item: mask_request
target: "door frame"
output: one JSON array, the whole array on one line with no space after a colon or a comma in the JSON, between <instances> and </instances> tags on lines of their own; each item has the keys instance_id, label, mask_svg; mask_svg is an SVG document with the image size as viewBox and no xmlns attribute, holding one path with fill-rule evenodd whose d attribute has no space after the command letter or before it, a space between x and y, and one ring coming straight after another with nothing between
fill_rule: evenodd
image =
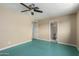
<instances>
[{"instance_id":1,"label":"door frame","mask_svg":"<svg viewBox=\"0 0 79 59\"><path fill-rule=\"evenodd\" d=\"M57 32L56 36L57 36L56 40L52 40L51 35L51 23L57 22L56 23L58 22L56 21L49 21L49 41L56 42L57 42L58 36L58 23L57 26Z\"/></svg>"}]
</instances>

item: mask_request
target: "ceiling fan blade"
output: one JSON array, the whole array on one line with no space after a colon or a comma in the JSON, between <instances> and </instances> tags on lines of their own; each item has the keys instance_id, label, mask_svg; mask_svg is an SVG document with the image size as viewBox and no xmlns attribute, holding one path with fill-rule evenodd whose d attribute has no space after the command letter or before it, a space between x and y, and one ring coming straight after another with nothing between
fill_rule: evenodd
<instances>
[{"instance_id":1,"label":"ceiling fan blade","mask_svg":"<svg viewBox=\"0 0 79 59\"><path fill-rule=\"evenodd\" d=\"M19 3L22 5L29 9L31 8L29 7L23 3Z\"/></svg>"},{"instance_id":2,"label":"ceiling fan blade","mask_svg":"<svg viewBox=\"0 0 79 59\"><path fill-rule=\"evenodd\" d=\"M43 11L35 9L33 10L36 12L43 13Z\"/></svg>"},{"instance_id":3,"label":"ceiling fan blade","mask_svg":"<svg viewBox=\"0 0 79 59\"><path fill-rule=\"evenodd\" d=\"M22 12L31 11L29 10L23 10L25 11L20 11Z\"/></svg>"},{"instance_id":4,"label":"ceiling fan blade","mask_svg":"<svg viewBox=\"0 0 79 59\"><path fill-rule=\"evenodd\" d=\"M39 7L34 7L34 9L39 9Z\"/></svg>"}]
</instances>

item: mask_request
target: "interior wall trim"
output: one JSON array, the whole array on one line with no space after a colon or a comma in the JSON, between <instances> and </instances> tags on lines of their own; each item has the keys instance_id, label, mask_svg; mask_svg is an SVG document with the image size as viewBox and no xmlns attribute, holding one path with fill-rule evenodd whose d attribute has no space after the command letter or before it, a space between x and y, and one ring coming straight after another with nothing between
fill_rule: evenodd
<instances>
[{"instance_id":1,"label":"interior wall trim","mask_svg":"<svg viewBox=\"0 0 79 59\"><path fill-rule=\"evenodd\" d=\"M47 39L35 38L35 39L45 41L51 42L49 41L51 40Z\"/></svg>"},{"instance_id":2,"label":"interior wall trim","mask_svg":"<svg viewBox=\"0 0 79 59\"><path fill-rule=\"evenodd\" d=\"M49 28L49 39L51 39L51 24L50 26L51 22L49 19L49 26L48 24Z\"/></svg>"},{"instance_id":3,"label":"interior wall trim","mask_svg":"<svg viewBox=\"0 0 79 59\"><path fill-rule=\"evenodd\" d=\"M51 42L57 42L57 43L66 45L73 46L77 48L77 45L68 43L61 42L53 40L42 39L40 38L36 38L37 40L41 40ZM78 49L79 51L79 48Z\"/></svg>"},{"instance_id":4,"label":"interior wall trim","mask_svg":"<svg viewBox=\"0 0 79 59\"><path fill-rule=\"evenodd\" d=\"M68 43L62 42L60 42L58 41L59 44L70 45L68 46L73 46L77 48L77 45Z\"/></svg>"},{"instance_id":5,"label":"interior wall trim","mask_svg":"<svg viewBox=\"0 0 79 59\"><path fill-rule=\"evenodd\" d=\"M28 40L26 41L15 44L5 47L0 49L0 51L8 49L19 45L29 42L33 41L32 40Z\"/></svg>"}]
</instances>

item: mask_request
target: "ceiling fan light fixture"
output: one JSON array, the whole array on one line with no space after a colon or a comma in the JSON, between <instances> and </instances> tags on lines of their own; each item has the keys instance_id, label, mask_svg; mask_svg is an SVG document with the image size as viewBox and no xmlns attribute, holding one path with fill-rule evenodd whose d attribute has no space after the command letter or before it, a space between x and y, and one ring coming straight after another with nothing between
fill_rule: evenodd
<instances>
[{"instance_id":1,"label":"ceiling fan light fixture","mask_svg":"<svg viewBox=\"0 0 79 59\"><path fill-rule=\"evenodd\" d=\"M31 12L32 15L34 15L34 12Z\"/></svg>"}]
</instances>

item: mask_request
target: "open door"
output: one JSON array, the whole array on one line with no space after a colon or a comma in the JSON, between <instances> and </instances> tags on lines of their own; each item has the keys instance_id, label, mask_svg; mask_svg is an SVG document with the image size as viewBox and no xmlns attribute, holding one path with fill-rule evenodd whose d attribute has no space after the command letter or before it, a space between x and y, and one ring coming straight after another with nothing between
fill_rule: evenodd
<instances>
[{"instance_id":1,"label":"open door","mask_svg":"<svg viewBox=\"0 0 79 59\"><path fill-rule=\"evenodd\" d=\"M51 40L56 42L57 36L57 22L53 22L50 24L51 30Z\"/></svg>"}]
</instances>

